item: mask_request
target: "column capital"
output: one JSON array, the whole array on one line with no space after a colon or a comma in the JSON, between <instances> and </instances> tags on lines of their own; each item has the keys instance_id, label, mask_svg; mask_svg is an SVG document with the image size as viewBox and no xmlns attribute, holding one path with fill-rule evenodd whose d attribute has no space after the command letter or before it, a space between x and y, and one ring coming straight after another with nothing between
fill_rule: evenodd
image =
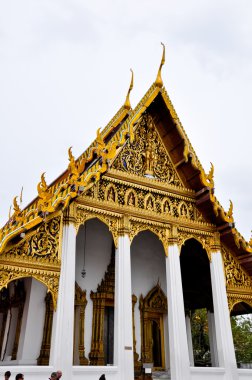
<instances>
[{"instance_id":1,"label":"column capital","mask_svg":"<svg viewBox=\"0 0 252 380\"><path fill-rule=\"evenodd\" d=\"M179 240L178 227L176 225L172 225L168 239L168 247L176 244L177 246L179 242Z\"/></svg>"},{"instance_id":2,"label":"column capital","mask_svg":"<svg viewBox=\"0 0 252 380\"><path fill-rule=\"evenodd\" d=\"M214 232L210 242L210 248L211 254L214 253L221 252L221 248L220 233L218 232Z\"/></svg>"},{"instance_id":3,"label":"column capital","mask_svg":"<svg viewBox=\"0 0 252 380\"><path fill-rule=\"evenodd\" d=\"M118 235L120 236L129 235L130 233L130 222L129 217L128 215L124 215L119 221Z\"/></svg>"},{"instance_id":4,"label":"column capital","mask_svg":"<svg viewBox=\"0 0 252 380\"><path fill-rule=\"evenodd\" d=\"M64 211L63 216L63 224L65 225L74 224L74 226L76 222L75 209L73 203Z\"/></svg>"}]
</instances>

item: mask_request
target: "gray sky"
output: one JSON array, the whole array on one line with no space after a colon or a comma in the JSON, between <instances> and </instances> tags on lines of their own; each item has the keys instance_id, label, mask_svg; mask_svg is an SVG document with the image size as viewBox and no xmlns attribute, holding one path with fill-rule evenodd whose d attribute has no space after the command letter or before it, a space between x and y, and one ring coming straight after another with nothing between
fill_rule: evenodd
<instances>
[{"instance_id":1,"label":"gray sky","mask_svg":"<svg viewBox=\"0 0 252 380\"><path fill-rule=\"evenodd\" d=\"M161 56L161 40L166 46L166 63L163 69L164 84L190 140L205 170L209 170L211 160L215 166L215 183L216 195L225 209L229 208L229 198L233 201L236 226L246 239L250 239L252 204L251 190L252 180L251 146L252 34L252 0L154 0L117 1L95 0L9 0L0 2L0 125L1 129L0 150L1 165L0 170L0 225L7 220L9 207L14 196L19 194L24 185L23 207L36 196L36 189L41 173L45 171L48 184L68 166L67 148L72 145L75 158L82 153L95 137L97 129L106 125L124 102L130 79L130 67L134 69L135 83L131 98L133 108L155 79Z\"/></svg>"}]
</instances>

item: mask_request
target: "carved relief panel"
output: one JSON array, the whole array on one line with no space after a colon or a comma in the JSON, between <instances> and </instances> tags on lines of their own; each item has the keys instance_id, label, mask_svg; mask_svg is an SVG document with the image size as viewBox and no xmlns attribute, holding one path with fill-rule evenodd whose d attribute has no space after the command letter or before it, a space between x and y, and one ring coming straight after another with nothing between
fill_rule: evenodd
<instances>
[{"instance_id":1,"label":"carved relief panel","mask_svg":"<svg viewBox=\"0 0 252 380\"><path fill-rule=\"evenodd\" d=\"M166 150L158 133L153 120L151 116L146 113L143 116L135 133L135 140L131 145L129 141L114 162L113 167L118 170L127 171L128 173L135 174L142 176L149 176L157 179L163 182L177 186L183 186L174 168Z\"/></svg>"}]
</instances>

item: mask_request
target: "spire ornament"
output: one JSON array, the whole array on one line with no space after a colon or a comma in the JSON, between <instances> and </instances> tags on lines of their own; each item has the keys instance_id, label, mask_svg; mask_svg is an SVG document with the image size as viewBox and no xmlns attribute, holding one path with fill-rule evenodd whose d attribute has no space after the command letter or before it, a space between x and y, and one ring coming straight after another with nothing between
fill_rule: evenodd
<instances>
[{"instance_id":1,"label":"spire ornament","mask_svg":"<svg viewBox=\"0 0 252 380\"><path fill-rule=\"evenodd\" d=\"M124 108L128 110L132 109L131 108L130 99L130 93L133 88L134 82L134 74L132 69L130 69L131 73L131 80L130 85L126 98L124 105Z\"/></svg>"},{"instance_id":2,"label":"spire ornament","mask_svg":"<svg viewBox=\"0 0 252 380\"><path fill-rule=\"evenodd\" d=\"M162 88L163 84L163 81L161 75L161 71L163 64L164 66L165 60L165 45L161 42L162 47L163 45L163 50L161 62L159 68L156 79L155 84L157 87Z\"/></svg>"}]
</instances>

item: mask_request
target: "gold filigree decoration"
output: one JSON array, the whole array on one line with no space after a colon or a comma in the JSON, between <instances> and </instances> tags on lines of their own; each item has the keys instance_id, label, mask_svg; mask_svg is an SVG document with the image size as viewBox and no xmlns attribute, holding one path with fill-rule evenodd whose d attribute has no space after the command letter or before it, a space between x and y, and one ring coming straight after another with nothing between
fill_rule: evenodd
<instances>
[{"instance_id":1,"label":"gold filigree decoration","mask_svg":"<svg viewBox=\"0 0 252 380\"><path fill-rule=\"evenodd\" d=\"M251 291L252 283L252 281L249 275L248 275L237 261L232 255L226 248L222 247L222 253L224 265L226 280L226 282L227 288L231 288L248 289Z\"/></svg>"},{"instance_id":2,"label":"gold filigree decoration","mask_svg":"<svg viewBox=\"0 0 252 380\"><path fill-rule=\"evenodd\" d=\"M141 209L147 214L158 215L164 218L170 218L174 221L203 223L207 224L204 220L202 214L197 210L194 199L178 195L174 193L168 196L167 192L163 191L160 191L131 183L106 178L101 179L99 183L94 189L85 194L83 199L88 199L85 197L89 197L95 200L106 202L108 201L108 194L112 182L114 185L115 194L117 197L117 201L113 203L115 207L120 207L120 213L122 205L126 208L138 209L138 213Z\"/></svg>"},{"instance_id":3,"label":"gold filigree decoration","mask_svg":"<svg viewBox=\"0 0 252 380\"><path fill-rule=\"evenodd\" d=\"M28 277L32 277L38 280L44 284L52 294L54 305L56 308L56 303L59 283L60 263L58 256L60 233L60 227L61 217L56 217L45 223L41 224L39 228L7 252L1 255L0 266L1 275L0 284L0 289L7 286L9 282L19 278Z\"/></svg>"},{"instance_id":4,"label":"gold filigree decoration","mask_svg":"<svg viewBox=\"0 0 252 380\"><path fill-rule=\"evenodd\" d=\"M108 226L109 230L111 233L113 237L114 243L116 247L118 246L119 226L120 221L120 217L116 215L107 213L101 210L96 209L92 208L87 208L79 206L76 206L74 213L75 213L75 226L77 233L79 229L79 228L83 223L84 225L86 221L91 219L96 218L98 219Z\"/></svg>"},{"instance_id":5,"label":"gold filigree decoration","mask_svg":"<svg viewBox=\"0 0 252 380\"><path fill-rule=\"evenodd\" d=\"M42 257L46 257L52 260L56 260L57 262L58 256L59 239L61 218L60 216L50 220L49 222L43 222L33 235L29 237L6 253L5 257L11 257L11 259L22 256L23 257L31 257L37 259Z\"/></svg>"},{"instance_id":6,"label":"gold filigree decoration","mask_svg":"<svg viewBox=\"0 0 252 380\"><path fill-rule=\"evenodd\" d=\"M142 176L152 177L169 184L182 187L182 184L175 170L159 136L152 117L148 114L144 114L135 132L135 140L131 145L129 140L126 145L115 160L113 166L116 169L125 171Z\"/></svg>"}]
</instances>

